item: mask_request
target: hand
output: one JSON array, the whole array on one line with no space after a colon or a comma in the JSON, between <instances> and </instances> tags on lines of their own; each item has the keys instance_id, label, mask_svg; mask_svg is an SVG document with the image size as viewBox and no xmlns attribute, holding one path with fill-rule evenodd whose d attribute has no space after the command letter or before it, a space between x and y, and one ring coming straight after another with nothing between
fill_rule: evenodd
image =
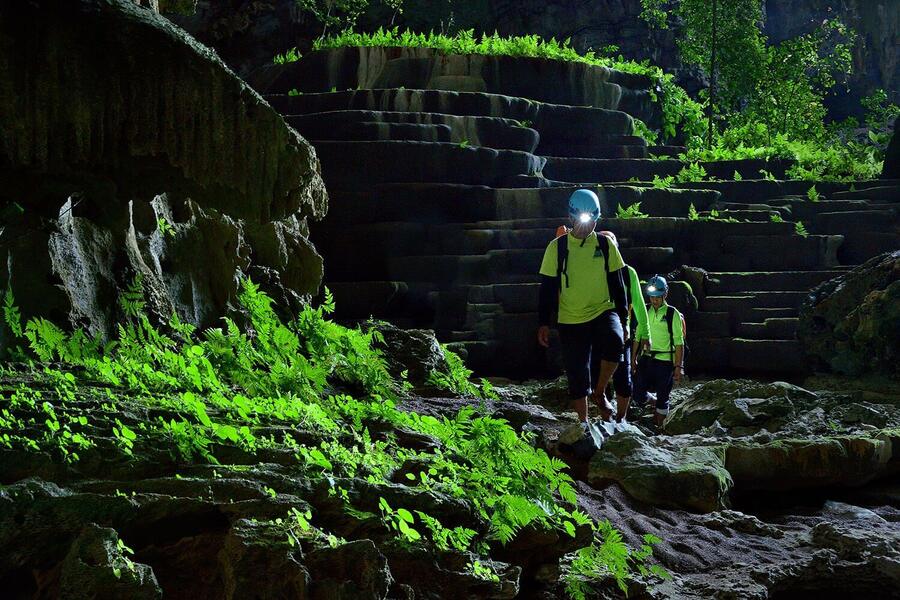
<instances>
[{"instance_id":1,"label":"hand","mask_svg":"<svg viewBox=\"0 0 900 600\"><path fill-rule=\"evenodd\" d=\"M538 343L545 348L549 348L550 329L549 326L544 325L544 326L539 327L537 334Z\"/></svg>"},{"instance_id":2,"label":"hand","mask_svg":"<svg viewBox=\"0 0 900 600\"><path fill-rule=\"evenodd\" d=\"M683 371L682 367L675 367L674 374L674 380L676 383L680 383L683 375Z\"/></svg>"}]
</instances>

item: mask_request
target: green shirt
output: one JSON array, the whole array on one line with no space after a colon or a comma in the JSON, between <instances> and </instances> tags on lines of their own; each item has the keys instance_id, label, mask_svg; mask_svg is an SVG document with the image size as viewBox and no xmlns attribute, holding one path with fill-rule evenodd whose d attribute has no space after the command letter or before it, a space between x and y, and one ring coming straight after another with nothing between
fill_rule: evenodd
<instances>
[{"instance_id":1,"label":"green shirt","mask_svg":"<svg viewBox=\"0 0 900 600\"><path fill-rule=\"evenodd\" d=\"M628 291L629 299L637 324L635 332L635 339L644 339L648 338L648 332L647 323L648 319L647 310L644 299L641 283L637 273L630 265L625 265L630 275L630 287ZM626 326L626 331L630 331L630 312L629 314L629 322Z\"/></svg>"},{"instance_id":2,"label":"green shirt","mask_svg":"<svg viewBox=\"0 0 900 600\"><path fill-rule=\"evenodd\" d=\"M562 324L578 324L590 321L607 311L616 308L610 297L604 265L604 259L598 248L597 233L593 232L583 241L568 233L568 241L567 278L563 275L559 304L558 322ZM546 248L539 274L551 277L557 277L557 239L554 239ZM624 264L621 254L615 244L608 243L608 271L613 272L622 268ZM565 285L568 277L568 287Z\"/></svg>"},{"instance_id":3,"label":"green shirt","mask_svg":"<svg viewBox=\"0 0 900 600\"><path fill-rule=\"evenodd\" d=\"M647 308L648 318L648 329L651 343L650 348L656 358L663 360L674 360L668 329L668 325L665 316L669 306L665 301L658 310L651 306ZM681 313L673 307L672 329L674 340L674 346L684 346L684 336ZM647 337L636 336L639 341Z\"/></svg>"}]
</instances>

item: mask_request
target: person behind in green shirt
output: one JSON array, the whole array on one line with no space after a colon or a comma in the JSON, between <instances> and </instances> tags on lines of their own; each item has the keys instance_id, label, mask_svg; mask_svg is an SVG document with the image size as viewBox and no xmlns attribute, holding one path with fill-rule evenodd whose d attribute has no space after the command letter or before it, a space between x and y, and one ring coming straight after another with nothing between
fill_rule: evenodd
<instances>
[{"instance_id":1,"label":"person behind in green shirt","mask_svg":"<svg viewBox=\"0 0 900 600\"><path fill-rule=\"evenodd\" d=\"M626 264L623 273L626 295L626 321L624 325L624 335L625 339L623 357L613 376L613 387L616 398L616 413L615 420L624 423L631 400L633 388L632 381L632 356L638 349L632 350L632 340L643 339L642 345L649 349L649 334L647 328L647 309L645 304L640 280L635 269ZM618 244L615 234L610 231L601 231L600 235L605 235L617 248ZM631 313L633 312L636 321L634 331L632 328Z\"/></svg>"},{"instance_id":2,"label":"person behind in green shirt","mask_svg":"<svg viewBox=\"0 0 900 600\"><path fill-rule=\"evenodd\" d=\"M598 405L602 419L607 420L612 414L612 407L603 393L622 358L624 344L623 331L625 295L622 273L624 263L617 247L604 236L598 236L595 229L601 211L598 197L593 191L581 189L570 195L568 210L573 226L571 231L553 240L546 248L540 270L539 327L537 337L540 345L548 348L552 315L556 310L564 364L572 406L581 421L587 421L589 396Z\"/></svg>"},{"instance_id":3,"label":"person behind in green shirt","mask_svg":"<svg viewBox=\"0 0 900 600\"><path fill-rule=\"evenodd\" d=\"M675 382L680 382L683 372L684 330L681 312L666 303L668 292L668 285L666 279L657 275L649 280L646 293L649 298L647 334L650 340L649 351L635 366L634 397L635 403L641 406L646 404L648 392L656 392L656 410L654 416L654 421L657 427L661 427L669 410L669 396ZM638 347L647 337L636 335L633 360L637 361Z\"/></svg>"}]
</instances>

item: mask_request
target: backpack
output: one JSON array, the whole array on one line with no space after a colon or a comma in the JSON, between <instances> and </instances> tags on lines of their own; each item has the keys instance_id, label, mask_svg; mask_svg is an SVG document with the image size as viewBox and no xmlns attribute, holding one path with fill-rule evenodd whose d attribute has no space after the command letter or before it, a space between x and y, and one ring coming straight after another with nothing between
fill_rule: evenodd
<instances>
[{"instance_id":1,"label":"backpack","mask_svg":"<svg viewBox=\"0 0 900 600\"><path fill-rule=\"evenodd\" d=\"M669 305L664 316L667 326L670 345L670 351L674 359L675 349L673 327L675 308ZM687 341L687 336L686 323L683 315L680 315L684 341L683 347L682 364L682 369L685 369L686 359L688 350ZM648 313L651 308L651 304L647 304ZM654 354L651 350L651 355Z\"/></svg>"},{"instance_id":2,"label":"backpack","mask_svg":"<svg viewBox=\"0 0 900 600\"><path fill-rule=\"evenodd\" d=\"M604 271L607 275L607 285L609 294L624 325L627 312L627 289L622 272L625 268L610 273L608 263L609 245L610 241L606 236L597 234L597 249L602 255L604 262ZM568 260L568 233L556 237L557 241L557 278L559 287L561 292L563 285L563 279L565 276L565 287L568 287L568 276L567 272ZM609 276L618 277L623 293L618 294L619 297L613 298L613 290L609 283ZM627 275L630 282L630 274Z\"/></svg>"},{"instance_id":3,"label":"backpack","mask_svg":"<svg viewBox=\"0 0 900 600\"><path fill-rule=\"evenodd\" d=\"M557 277L562 288L562 278L565 277L566 282L565 287L568 287L568 277L567 273L568 259L568 235L566 234L557 238ZM609 274L608 265L609 239L605 236L597 235L597 248L602 255L604 260L604 271Z\"/></svg>"}]
</instances>

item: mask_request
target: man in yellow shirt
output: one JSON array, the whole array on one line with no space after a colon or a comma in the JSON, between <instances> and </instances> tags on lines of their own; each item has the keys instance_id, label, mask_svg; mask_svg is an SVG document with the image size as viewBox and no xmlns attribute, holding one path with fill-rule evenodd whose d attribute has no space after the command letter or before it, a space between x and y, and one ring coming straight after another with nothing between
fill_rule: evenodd
<instances>
[{"instance_id":1,"label":"man in yellow shirt","mask_svg":"<svg viewBox=\"0 0 900 600\"><path fill-rule=\"evenodd\" d=\"M570 232L553 240L546 249L540 270L541 279L538 342L548 348L552 313L557 309L557 320L572 406L581 421L587 421L589 396L598 405L602 419L607 420L612 414L612 407L603 394L622 357L624 344L625 294L622 273L624 263L617 247L604 236L600 236L594 231L601 214L599 200L593 191L581 189L570 196L568 209L573 226Z\"/></svg>"},{"instance_id":2,"label":"man in yellow shirt","mask_svg":"<svg viewBox=\"0 0 900 600\"><path fill-rule=\"evenodd\" d=\"M683 374L684 334L683 317L679 311L666 303L668 285L666 279L658 275L648 280L647 294L650 300L647 332L650 338L649 352L637 363L638 348L647 336L636 336L634 348L635 361L634 402L640 406L646 403L648 392L655 392L657 400L654 422L660 428L669 410L669 398L674 382L680 382Z\"/></svg>"}]
</instances>

